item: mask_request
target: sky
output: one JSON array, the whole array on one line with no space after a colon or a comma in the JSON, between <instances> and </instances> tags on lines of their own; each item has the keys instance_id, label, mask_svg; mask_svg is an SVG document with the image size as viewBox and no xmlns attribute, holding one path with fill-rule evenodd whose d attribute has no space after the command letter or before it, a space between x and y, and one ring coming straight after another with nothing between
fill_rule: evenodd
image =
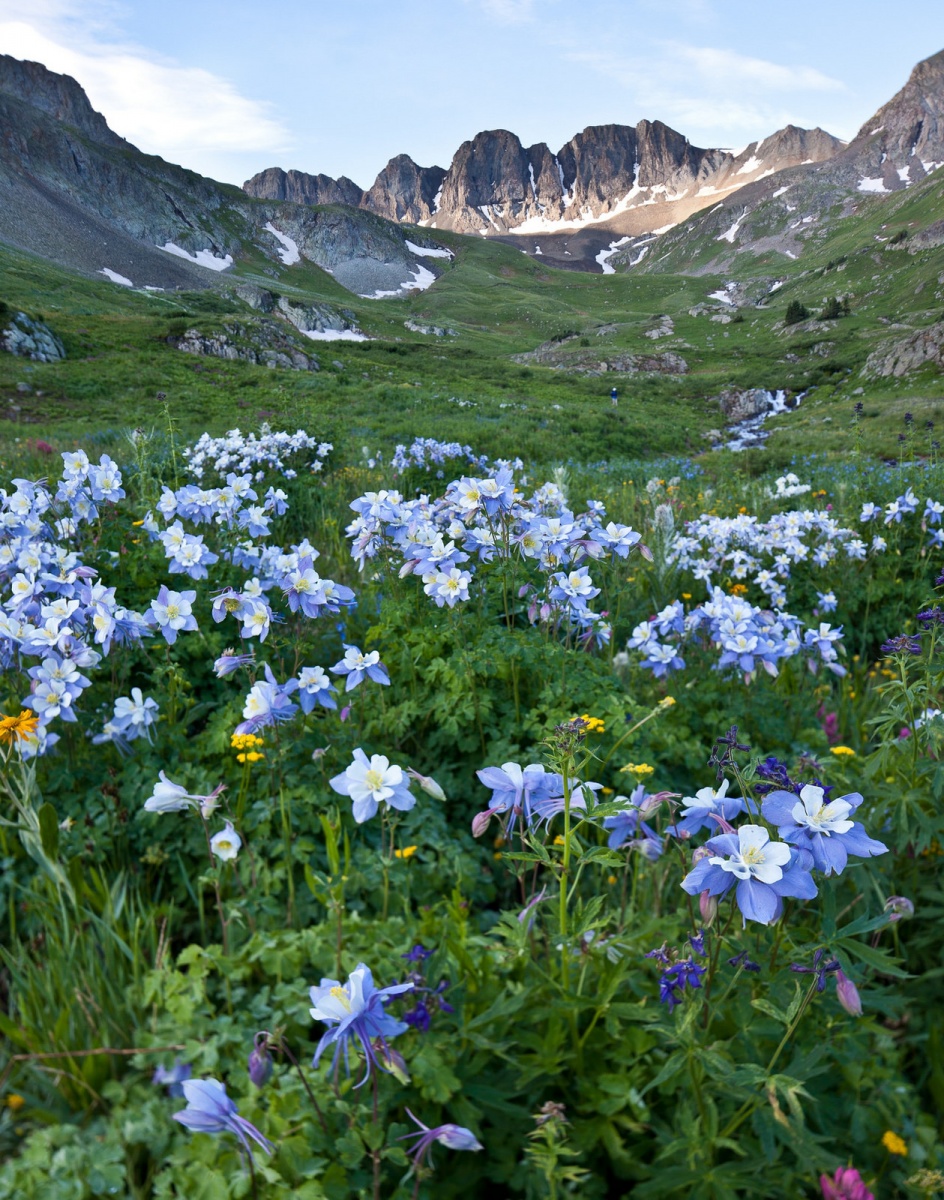
<instances>
[{"instance_id":1,"label":"sky","mask_svg":"<svg viewBox=\"0 0 944 1200\"><path fill-rule=\"evenodd\" d=\"M0 0L0 51L39 62L78 79L113 129L143 150L236 185L271 165L350 178L365 188L393 155L405 152L421 165L448 166L457 147L483 129L510 128L527 145L544 140L554 152L586 125L660 119L700 145L738 149L789 124L820 126L846 140L905 83L914 63L944 48L944 4L935 0L759 0L346 0Z\"/></svg>"}]
</instances>

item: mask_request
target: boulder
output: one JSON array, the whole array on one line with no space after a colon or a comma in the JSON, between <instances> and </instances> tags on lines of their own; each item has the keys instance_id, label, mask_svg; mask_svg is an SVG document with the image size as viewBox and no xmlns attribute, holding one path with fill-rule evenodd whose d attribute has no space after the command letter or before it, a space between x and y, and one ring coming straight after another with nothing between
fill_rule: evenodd
<instances>
[{"instance_id":1,"label":"boulder","mask_svg":"<svg viewBox=\"0 0 944 1200\"><path fill-rule=\"evenodd\" d=\"M64 345L48 326L22 312L16 312L8 320L7 325L0 334L0 342L8 353L45 363L61 361L66 357Z\"/></svg>"}]
</instances>

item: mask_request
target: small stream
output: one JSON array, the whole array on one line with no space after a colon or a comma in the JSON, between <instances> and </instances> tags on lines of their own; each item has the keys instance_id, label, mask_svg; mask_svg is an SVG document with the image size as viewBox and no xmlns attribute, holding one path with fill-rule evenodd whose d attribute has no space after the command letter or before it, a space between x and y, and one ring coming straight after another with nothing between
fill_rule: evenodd
<instances>
[{"instance_id":1,"label":"small stream","mask_svg":"<svg viewBox=\"0 0 944 1200\"><path fill-rule=\"evenodd\" d=\"M765 421L770 416L794 410L808 393L809 389L801 394L789 395L785 390L766 391L767 406L762 412L729 425L724 432L723 438L711 448L715 449L727 449L734 452L738 452L761 446L770 435L770 431L764 428Z\"/></svg>"}]
</instances>

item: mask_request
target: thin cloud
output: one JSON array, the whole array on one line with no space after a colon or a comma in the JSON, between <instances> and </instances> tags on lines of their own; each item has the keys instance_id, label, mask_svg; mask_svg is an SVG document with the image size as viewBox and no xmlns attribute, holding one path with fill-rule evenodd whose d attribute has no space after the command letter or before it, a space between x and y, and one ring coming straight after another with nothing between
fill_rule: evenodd
<instances>
[{"instance_id":1,"label":"thin cloud","mask_svg":"<svg viewBox=\"0 0 944 1200\"><path fill-rule=\"evenodd\" d=\"M664 43L668 54L686 69L693 68L703 81L710 86L728 89L736 85L748 85L764 91L846 91L843 83L814 68L803 66L787 66L762 59L743 55L731 50L706 47L698 47L676 43Z\"/></svg>"},{"instance_id":2,"label":"thin cloud","mask_svg":"<svg viewBox=\"0 0 944 1200\"><path fill-rule=\"evenodd\" d=\"M284 126L270 114L269 106L241 94L229 81L201 68L187 67L148 54L140 48L99 40L101 24L83 23L78 30L70 27L68 46L46 34L18 14L19 19L0 20L0 47L14 57L39 61L53 71L73 76L83 86L95 108L104 114L113 129L146 152L235 179L241 175L235 163L254 153L282 154L291 148L291 140ZM66 4L47 3L43 5L43 25L51 10L74 26L75 11ZM8 14L13 5L3 6Z\"/></svg>"},{"instance_id":3,"label":"thin cloud","mask_svg":"<svg viewBox=\"0 0 944 1200\"><path fill-rule=\"evenodd\" d=\"M508 25L520 25L531 21L534 16L534 0L473 0L484 12L487 16L501 24Z\"/></svg>"}]
</instances>

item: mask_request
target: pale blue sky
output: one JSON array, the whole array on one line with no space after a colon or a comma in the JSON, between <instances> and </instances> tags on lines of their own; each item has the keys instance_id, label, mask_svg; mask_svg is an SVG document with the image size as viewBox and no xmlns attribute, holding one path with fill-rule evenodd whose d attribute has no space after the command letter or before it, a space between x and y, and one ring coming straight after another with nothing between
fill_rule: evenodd
<instances>
[{"instance_id":1,"label":"pale blue sky","mask_svg":"<svg viewBox=\"0 0 944 1200\"><path fill-rule=\"evenodd\" d=\"M939 0L775 0L347 0L66 0L0 0L0 50L76 75L115 130L145 150L236 184L263 167L275 165L350 177L365 187L393 154L407 152L421 164L447 166L458 144L483 129L508 127L528 143L546 140L553 151L585 125L660 118L700 145L739 147L791 122L848 137L902 86L915 62L944 48L944 7Z\"/></svg>"}]
</instances>

